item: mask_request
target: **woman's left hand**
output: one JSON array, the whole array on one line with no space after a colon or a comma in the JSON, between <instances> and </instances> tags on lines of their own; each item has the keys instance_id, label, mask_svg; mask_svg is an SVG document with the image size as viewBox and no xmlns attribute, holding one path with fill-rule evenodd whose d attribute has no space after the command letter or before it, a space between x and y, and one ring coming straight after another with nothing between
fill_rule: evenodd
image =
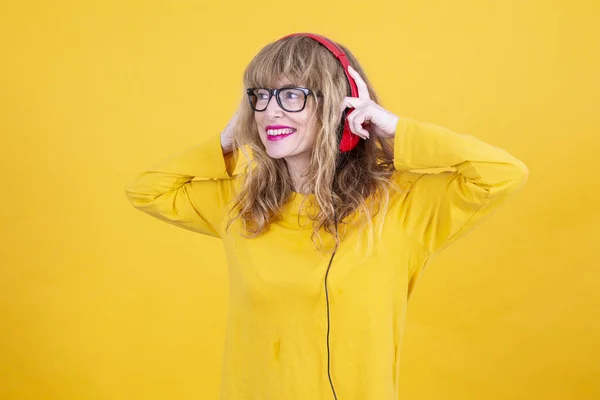
<instances>
[{"instance_id":1,"label":"woman's left hand","mask_svg":"<svg viewBox=\"0 0 600 400\"><path fill-rule=\"evenodd\" d=\"M367 86L357 71L349 66L349 72L351 76L355 81L358 89L358 97L345 97L342 109L349 107L354 109L347 118L351 131L355 134L365 139L369 138L371 133L383 139L390 139L395 137L397 123L399 118L397 116L386 110L370 99Z\"/></svg>"}]
</instances>

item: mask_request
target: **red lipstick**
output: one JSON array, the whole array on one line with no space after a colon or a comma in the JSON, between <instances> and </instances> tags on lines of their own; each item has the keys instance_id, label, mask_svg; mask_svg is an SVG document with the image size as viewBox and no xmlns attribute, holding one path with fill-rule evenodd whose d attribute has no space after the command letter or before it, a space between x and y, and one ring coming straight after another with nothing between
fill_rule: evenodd
<instances>
[{"instance_id":1,"label":"red lipstick","mask_svg":"<svg viewBox=\"0 0 600 400\"><path fill-rule=\"evenodd\" d=\"M267 140L270 141L279 141L295 133L296 129L288 126L280 125L269 125L264 129L267 133ZM292 132L283 134L268 134L269 129L270 130L281 130L283 129L292 130Z\"/></svg>"},{"instance_id":2,"label":"red lipstick","mask_svg":"<svg viewBox=\"0 0 600 400\"><path fill-rule=\"evenodd\" d=\"M273 129L271 130L282 129L294 129L294 130L296 129L289 126L277 125L269 125L264 129L268 130Z\"/></svg>"}]
</instances>

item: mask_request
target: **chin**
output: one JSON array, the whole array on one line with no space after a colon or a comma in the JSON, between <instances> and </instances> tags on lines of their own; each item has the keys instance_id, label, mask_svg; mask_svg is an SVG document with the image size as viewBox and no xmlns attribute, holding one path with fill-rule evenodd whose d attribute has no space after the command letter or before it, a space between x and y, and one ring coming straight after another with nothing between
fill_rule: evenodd
<instances>
[{"instance_id":1,"label":"chin","mask_svg":"<svg viewBox=\"0 0 600 400\"><path fill-rule=\"evenodd\" d=\"M266 151L268 156L274 159L280 159L285 157L289 155L289 152L278 150L280 149L269 151L268 146Z\"/></svg>"}]
</instances>

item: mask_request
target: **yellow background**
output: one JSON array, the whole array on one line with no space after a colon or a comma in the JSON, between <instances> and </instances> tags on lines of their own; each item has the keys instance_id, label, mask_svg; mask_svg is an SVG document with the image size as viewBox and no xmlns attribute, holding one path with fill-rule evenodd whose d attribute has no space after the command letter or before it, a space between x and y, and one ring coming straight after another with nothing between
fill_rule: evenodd
<instances>
[{"instance_id":1,"label":"yellow background","mask_svg":"<svg viewBox=\"0 0 600 400\"><path fill-rule=\"evenodd\" d=\"M260 47L290 32L305 31L319 32L348 46L361 60L380 95L382 105L397 114L467 132L510 151L530 166L527 186L486 223L431 262L411 299L403 349L401 398L407 400L452 399L600 399L600 221L599 202L600 99L598 41L600 4L595 1L508 0L348 1L270 1L209 2L173 0L85 1L4 1L0 9L0 174L1 267L0 272L0 399L116 399L217 399L227 304L227 271L220 242L169 226L132 209L122 192L126 183L145 168L220 131L238 104L243 69Z\"/></svg>"}]
</instances>

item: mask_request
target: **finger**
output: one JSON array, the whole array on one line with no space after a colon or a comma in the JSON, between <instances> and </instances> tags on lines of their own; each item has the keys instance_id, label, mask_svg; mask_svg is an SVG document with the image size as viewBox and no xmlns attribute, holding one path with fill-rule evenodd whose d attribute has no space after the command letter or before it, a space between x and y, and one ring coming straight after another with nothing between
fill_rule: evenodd
<instances>
[{"instance_id":1,"label":"finger","mask_svg":"<svg viewBox=\"0 0 600 400\"><path fill-rule=\"evenodd\" d=\"M349 126L352 132L361 137L365 139L369 138L369 132L363 128L362 124L363 124L366 118L365 118L364 114L360 113L361 112L353 111L347 118Z\"/></svg>"},{"instance_id":2,"label":"finger","mask_svg":"<svg viewBox=\"0 0 600 400\"><path fill-rule=\"evenodd\" d=\"M341 112L345 108L358 108L364 105L368 100L360 98L352 97L345 97L342 103L341 108Z\"/></svg>"},{"instance_id":3,"label":"finger","mask_svg":"<svg viewBox=\"0 0 600 400\"><path fill-rule=\"evenodd\" d=\"M358 90L358 97L362 99L370 99L368 88L365 82L357 71L349 65L348 68L349 73L354 80L357 86Z\"/></svg>"}]
</instances>

